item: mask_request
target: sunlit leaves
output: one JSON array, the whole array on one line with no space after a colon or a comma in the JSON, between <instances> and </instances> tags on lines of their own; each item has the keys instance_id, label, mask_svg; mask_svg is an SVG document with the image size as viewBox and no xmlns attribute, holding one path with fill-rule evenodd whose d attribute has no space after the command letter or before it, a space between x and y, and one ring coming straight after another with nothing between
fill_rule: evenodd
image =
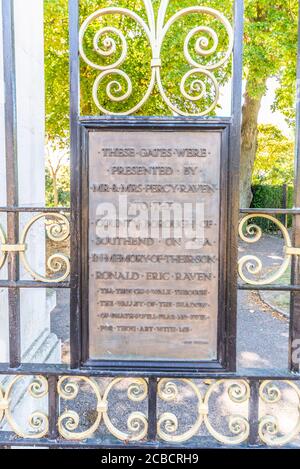
<instances>
[{"instance_id":1,"label":"sunlit leaves","mask_svg":"<svg viewBox=\"0 0 300 469\"><path fill-rule=\"evenodd\" d=\"M254 167L253 180L253 184L259 184L278 185L287 184L292 185L294 176L294 142L283 135L281 131L276 126L270 125L259 125L257 154Z\"/></svg>"}]
</instances>

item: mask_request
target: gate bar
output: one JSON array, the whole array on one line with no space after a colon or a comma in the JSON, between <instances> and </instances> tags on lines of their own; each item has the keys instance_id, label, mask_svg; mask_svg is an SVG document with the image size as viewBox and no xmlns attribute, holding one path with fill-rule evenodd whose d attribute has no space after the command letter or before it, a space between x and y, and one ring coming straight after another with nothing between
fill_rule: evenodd
<instances>
[{"instance_id":1,"label":"gate bar","mask_svg":"<svg viewBox=\"0 0 300 469\"><path fill-rule=\"evenodd\" d=\"M4 93L5 91L5 139L6 173L6 183L7 205L17 208L19 200L18 193L17 124L16 87L15 52L14 21L14 13L13 0L2 0L3 47ZM9 334L9 360L11 368L16 368L20 365L21 359L21 340L20 317L20 290L15 287L8 287L8 294ZM19 240L19 216L18 212L9 212L7 215L7 240L8 244L17 244ZM8 281L17 282L19 279L19 256L14 253L10 253L8 257Z\"/></svg>"},{"instance_id":2,"label":"gate bar","mask_svg":"<svg viewBox=\"0 0 300 469\"><path fill-rule=\"evenodd\" d=\"M300 292L300 285L287 285L277 284L259 285L243 284L239 284L238 287L239 290L256 291L277 291L296 292Z\"/></svg>"},{"instance_id":3,"label":"gate bar","mask_svg":"<svg viewBox=\"0 0 300 469\"><path fill-rule=\"evenodd\" d=\"M20 289L21 288L47 288L58 289L56 288L64 289L71 288L71 283L66 281L67 282L44 282L38 281L22 280L15 282L16 281L0 280L0 288L16 288Z\"/></svg>"},{"instance_id":4,"label":"gate bar","mask_svg":"<svg viewBox=\"0 0 300 469\"><path fill-rule=\"evenodd\" d=\"M71 276L70 276L72 287L70 293L70 339L71 361L71 367L76 368L80 366L81 362L81 310L80 302L81 280L81 238L80 233L81 229L80 216L81 185L80 160L80 145L79 124L80 102L80 91L79 72L80 68L79 51L79 0L69 0L69 31L70 53L70 113L71 176L71 244L70 248L71 264Z\"/></svg>"},{"instance_id":5,"label":"gate bar","mask_svg":"<svg viewBox=\"0 0 300 469\"><path fill-rule=\"evenodd\" d=\"M300 206L300 1L298 4L298 43L297 66L296 97L296 140L295 144L296 148L295 155L295 170L294 193L294 207L299 210ZM289 367L292 372L300 372L300 363L293 363L293 346L295 341L300 339L300 293L295 291L291 294L290 309L290 323L289 346ZM292 256L292 262L291 283L295 285L300 285L300 256ZM299 214L294 216L293 233L293 245L296 249L300 247L300 217Z\"/></svg>"},{"instance_id":6,"label":"gate bar","mask_svg":"<svg viewBox=\"0 0 300 469\"><path fill-rule=\"evenodd\" d=\"M259 399L260 399L259 395L260 381L258 380L250 380L250 389L249 412L249 421L250 427L249 440L249 444L254 446L258 444L258 439L259 433L258 435L259 413Z\"/></svg>"},{"instance_id":7,"label":"gate bar","mask_svg":"<svg viewBox=\"0 0 300 469\"><path fill-rule=\"evenodd\" d=\"M233 70L231 98L232 102L231 107L232 122L230 140L231 166L229 169L229 186L239 188L239 182L241 139L242 101L242 79L243 57L243 39L244 17L244 4L243 0L235 0L234 5L234 39L233 62ZM232 249L231 253L237 252L232 257L227 268L227 276L233 276L232 282L228 282L227 294L228 296L228 306L230 310L228 316L230 319L226 325L226 333L228 336L228 346L229 350L224 354L229 357L228 368L233 372L236 368L236 320L237 302L237 271L236 267L238 259L237 253L239 210L238 190L236 196L232 198L232 205L229 210L228 236L230 245L236 247L236 250Z\"/></svg>"},{"instance_id":8,"label":"gate bar","mask_svg":"<svg viewBox=\"0 0 300 469\"><path fill-rule=\"evenodd\" d=\"M283 215L281 214L288 215L300 215L300 207L298 208L285 209L281 208L256 208L240 209L240 213L243 214L260 214L279 215Z\"/></svg>"},{"instance_id":9,"label":"gate bar","mask_svg":"<svg viewBox=\"0 0 300 469\"><path fill-rule=\"evenodd\" d=\"M7 213L7 212L34 213L38 212L47 213L57 213L62 212L69 213L71 209L68 207L14 207L8 206L6 207L0 207L0 213L3 212Z\"/></svg>"},{"instance_id":10,"label":"gate bar","mask_svg":"<svg viewBox=\"0 0 300 469\"><path fill-rule=\"evenodd\" d=\"M55 439L59 437L58 427L57 425L59 414L59 399L57 391L57 376L48 376L48 384L49 388L48 395L48 410L49 428L48 435L50 439Z\"/></svg>"},{"instance_id":11,"label":"gate bar","mask_svg":"<svg viewBox=\"0 0 300 469\"><path fill-rule=\"evenodd\" d=\"M0 363L0 375L18 375L26 376L31 375L52 376L73 376L80 377L85 376L91 378L107 378L116 377L131 378L136 377L149 378L153 378L188 379L212 379L219 380L223 379L234 380L260 380L283 381L299 381L299 374L279 369L242 368L235 372L213 372L199 371L195 377L195 372L188 372L176 371L169 373L162 371L152 371L131 369L126 371L122 368L111 369L108 363L106 368L85 368L71 369L68 365L62 364L58 365L52 364L31 364L23 363L17 370L9 367L8 363Z\"/></svg>"},{"instance_id":12,"label":"gate bar","mask_svg":"<svg viewBox=\"0 0 300 469\"><path fill-rule=\"evenodd\" d=\"M155 441L157 438L157 377L150 377L148 385L148 441Z\"/></svg>"}]
</instances>

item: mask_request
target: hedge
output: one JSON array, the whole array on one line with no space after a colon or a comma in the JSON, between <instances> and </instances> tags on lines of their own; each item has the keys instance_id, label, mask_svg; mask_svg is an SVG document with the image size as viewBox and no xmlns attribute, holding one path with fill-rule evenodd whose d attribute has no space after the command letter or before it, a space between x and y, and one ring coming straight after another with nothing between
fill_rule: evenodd
<instances>
[{"instance_id":1,"label":"hedge","mask_svg":"<svg viewBox=\"0 0 300 469\"><path fill-rule=\"evenodd\" d=\"M266 185L254 185L252 187L253 197L251 205L251 208L293 208L293 195L294 191L293 186L287 186L287 207L283 207L283 196L284 186ZM278 231L278 229L271 221L260 219L262 220L255 219L255 222L266 232L274 233ZM287 223L288 227L292 227L292 217L288 215L287 219ZM284 216L279 216L279 220L283 222L284 220Z\"/></svg>"}]
</instances>

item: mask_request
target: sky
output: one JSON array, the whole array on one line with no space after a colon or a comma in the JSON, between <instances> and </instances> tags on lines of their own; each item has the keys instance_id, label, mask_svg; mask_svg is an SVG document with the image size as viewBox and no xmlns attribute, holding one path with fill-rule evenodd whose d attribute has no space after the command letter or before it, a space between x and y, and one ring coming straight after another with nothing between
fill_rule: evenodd
<instances>
[{"instance_id":1,"label":"sky","mask_svg":"<svg viewBox=\"0 0 300 469\"><path fill-rule=\"evenodd\" d=\"M293 132L288 126L283 115L279 112L272 112L271 107L274 101L276 89L278 88L278 82L276 78L270 78L267 83L268 91L266 95L263 99L259 116L259 124L267 124L271 123L277 126L282 130L283 134L289 137L293 137Z\"/></svg>"},{"instance_id":2,"label":"sky","mask_svg":"<svg viewBox=\"0 0 300 469\"><path fill-rule=\"evenodd\" d=\"M280 111L273 112L271 108L275 98L275 94L276 90L279 85L277 79L274 77L267 80L267 86L268 90L265 96L262 100L261 109L259 114L258 123L261 124L272 124L278 126L286 137L294 138L293 130L289 128L282 113L278 112ZM221 106L222 110L219 114L222 116L226 116L230 115L230 97L231 93L230 91L231 83L227 83L226 86L220 89L220 98L219 102ZM243 86L243 92L244 94L245 83L244 81Z\"/></svg>"}]
</instances>

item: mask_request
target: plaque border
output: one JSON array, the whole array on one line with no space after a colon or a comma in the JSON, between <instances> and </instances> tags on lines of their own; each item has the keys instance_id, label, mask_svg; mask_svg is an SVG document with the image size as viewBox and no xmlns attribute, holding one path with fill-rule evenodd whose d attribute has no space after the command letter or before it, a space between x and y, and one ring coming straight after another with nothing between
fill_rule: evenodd
<instances>
[{"instance_id":1,"label":"plaque border","mask_svg":"<svg viewBox=\"0 0 300 469\"><path fill-rule=\"evenodd\" d=\"M193 376L202 372L209 373L232 372L236 371L236 312L237 282L236 270L237 252L237 232L234 225L235 218L233 215L238 206L238 189L231 184L231 175L234 170L235 156L231 150L231 135L232 123L231 119L207 119L174 117L166 118L125 117L121 118L109 117L104 117L100 119L91 119L80 122L80 149L79 168L81 184L77 189L77 194L79 201L80 232L77 240L80 244L80 262L81 268L79 274L79 313L81 321L80 340L81 345L80 350L82 368L98 368L103 370L145 373L150 376L160 374L177 373L181 376ZM119 131L123 130L140 131L196 131L221 132L220 179L220 194L219 277L219 292L217 325L218 329L217 338L217 359L204 361L128 360L97 360L89 358L89 297L88 293L89 281L89 240L88 236L89 224L89 132L110 131Z\"/></svg>"}]
</instances>

